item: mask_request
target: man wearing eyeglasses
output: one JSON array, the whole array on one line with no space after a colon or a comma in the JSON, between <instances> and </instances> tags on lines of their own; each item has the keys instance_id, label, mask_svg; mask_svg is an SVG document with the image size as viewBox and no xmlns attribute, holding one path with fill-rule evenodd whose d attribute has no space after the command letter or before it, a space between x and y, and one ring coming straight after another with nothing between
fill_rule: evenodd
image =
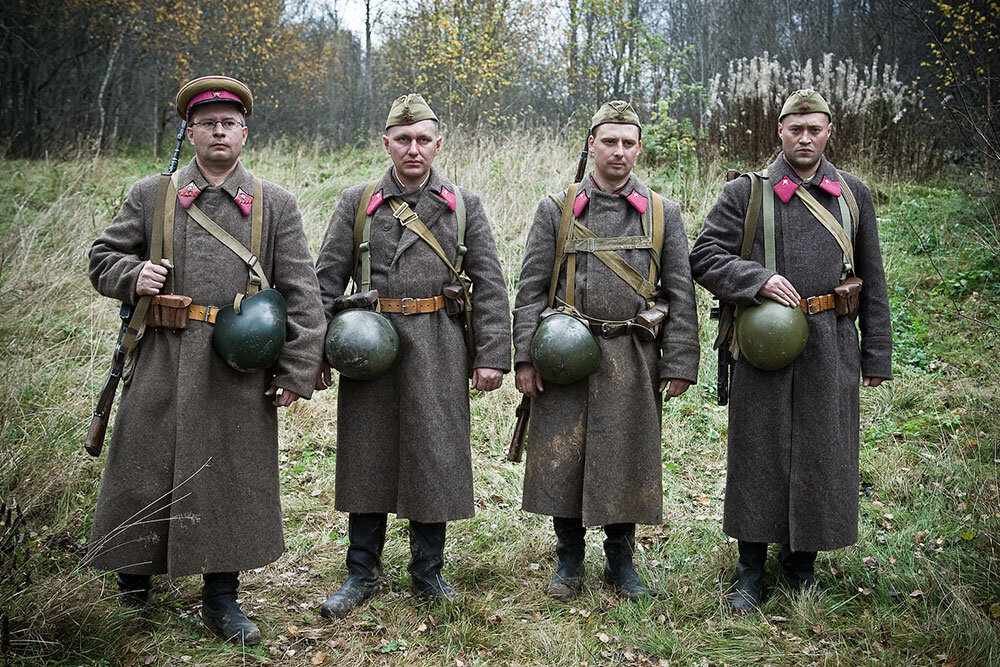
<instances>
[{"instance_id":1,"label":"man wearing eyeglasses","mask_svg":"<svg viewBox=\"0 0 1000 667\"><path fill-rule=\"evenodd\" d=\"M88 561L91 566L116 572L123 603L136 607L147 603L153 575L203 575L202 614L206 626L226 640L247 645L260 643L260 631L237 604L238 572L272 563L283 552L277 441L277 408L312 395L324 329L317 282L295 198L282 188L254 177L239 161L254 100L248 87L234 79L213 75L188 82L176 95L177 112L187 120L186 137L194 148L195 158L171 177L152 176L136 183L112 224L97 239L90 252L90 278L100 294L132 304L151 296L143 331L128 366L93 525ZM216 326L221 307L241 305L241 316L251 311L250 301L269 287L281 293L287 310L283 347L273 365L258 370L235 369L217 353Z\"/></svg>"}]
</instances>

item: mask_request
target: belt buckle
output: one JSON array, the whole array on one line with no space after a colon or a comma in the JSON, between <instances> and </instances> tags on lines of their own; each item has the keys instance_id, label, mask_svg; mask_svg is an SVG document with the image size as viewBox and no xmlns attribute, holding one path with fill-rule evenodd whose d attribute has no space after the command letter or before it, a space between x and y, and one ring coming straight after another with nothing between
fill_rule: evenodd
<instances>
[{"instance_id":1,"label":"belt buckle","mask_svg":"<svg viewBox=\"0 0 1000 667\"><path fill-rule=\"evenodd\" d=\"M613 337L618 334L616 333L623 325L619 323L605 322L601 324L601 329L600 334L602 338L608 339Z\"/></svg>"},{"instance_id":2,"label":"belt buckle","mask_svg":"<svg viewBox=\"0 0 1000 667\"><path fill-rule=\"evenodd\" d=\"M815 314L821 311L822 305L820 297L813 296L815 297L809 297L806 299L807 309L807 314Z\"/></svg>"},{"instance_id":3,"label":"belt buckle","mask_svg":"<svg viewBox=\"0 0 1000 667\"><path fill-rule=\"evenodd\" d=\"M419 308L416 303L416 299L408 297L401 298L401 314L406 315L411 315L419 313ZM413 310L408 310L408 305L413 303Z\"/></svg>"}]
</instances>

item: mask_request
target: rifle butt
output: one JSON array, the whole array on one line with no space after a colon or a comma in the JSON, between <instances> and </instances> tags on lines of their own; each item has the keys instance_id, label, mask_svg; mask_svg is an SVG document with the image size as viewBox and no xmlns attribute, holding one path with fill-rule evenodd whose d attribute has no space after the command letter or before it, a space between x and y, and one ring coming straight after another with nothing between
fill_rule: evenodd
<instances>
[{"instance_id":1,"label":"rifle butt","mask_svg":"<svg viewBox=\"0 0 1000 667\"><path fill-rule=\"evenodd\" d=\"M109 412L104 410L103 414L95 413L92 418L85 441L85 449L89 455L96 457L100 456L103 446L109 419Z\"/></svg>"},{"instance_id":2,"label":"rifle butt","mask_svg":"<svg viewBox=\"0 0 1000 667\"><path fill-rule=\"evenodd\" d=\"M524 395L516 411L516 422L511 442L508 449L507 460L511 462L518 463L522 461L523 443L525 434L530 414L530 398Z\"/></svg>"}]
</instances>

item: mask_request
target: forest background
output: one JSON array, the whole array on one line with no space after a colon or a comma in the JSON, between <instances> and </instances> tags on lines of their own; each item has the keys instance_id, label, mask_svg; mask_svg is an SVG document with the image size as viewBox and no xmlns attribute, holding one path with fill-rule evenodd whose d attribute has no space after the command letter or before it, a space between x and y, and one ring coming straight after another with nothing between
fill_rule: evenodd
<instances>
[{"instance_id":1,"label":"forest background","mask_svg":"<svg viewBox=\"0 0 1000 667\"><path fill-rule=\"evenodd\" d=\"M1000 653L998 338L1000 323L1000 118L1000 7L996 1L850 0L804 3L703 0L464 0L316 2L185 0L6 0L0 11L0 369L0 664L556 664L998 664ZM281 425L282 492L288 550L276 564L244 576L244 605L265 631L265 645L253 650L222 646L199 627L197 580L157 581L151 610L141 615L118 607L111 578L86 569L86 542L102 467L80 447L113 347L117 308L87 283L85 250L118 209L132 180L164 170L178 124L172 98L183 80L221 72L245 80L256 94L246 165L297 194L313 253L343 188L378 175L388 162L377 140L389 102L401 92L422 91L442 119L446 148L436 163L452 180L483 194L513 295L527 226L537 200L569 182L594 108L609 98L630 99L645 123L639 175L681 206L692 239L722 184L724 168L757 169L777 152L776 113L785 94L798 87L817 87L833 105L836 129L827 154L873 186L894 314L895 381L863 394L860 543L820 557L821 594L797 597L774 585L760 613L734 619L723 610L736 556L719 527L724 488L726 410L715 405L710 296L698 288L704 354L699 384L664 411L664 525L640 528L637 559L642 575L666 594L637 605L623 604L598 583L600 541L589 536L587 588L574 606L556 604L542 594L554 560L548 521L518 511L522 468L503 461L517 398L509 377L500 391L472 396L477 518L451 525L445 575L467 596L456 605L426 608L408 599L405 526L393 522L387 547L387 593L344 622L319 619L318 604L342 579L347 518L330 510L334 491L336 407L333 391L284 412Z\"/></svg>"}]
</instances>

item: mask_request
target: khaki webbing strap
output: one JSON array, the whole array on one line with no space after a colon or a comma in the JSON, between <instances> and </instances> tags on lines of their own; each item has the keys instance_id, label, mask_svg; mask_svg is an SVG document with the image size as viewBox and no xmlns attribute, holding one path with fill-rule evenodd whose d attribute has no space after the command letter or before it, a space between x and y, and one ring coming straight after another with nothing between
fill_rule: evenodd
<instances>
[{"instance_id":1,"label":"khaki webbing strap","mask_svg":"<svg viewBox=\"0 0 1000 667\"><path fill-rule=\"evenodd\" d=\"M562 213L559 229L556 238L554 260L547 303L548 307L553 307L558 280L568 238L572 231L573 215L573 209L572 205L580 186L578 183L570 185L566 192L565 201L561 203L554 195L552 198L560 208ZM569 260L567 260L567 290L566 299L568 304L572 306L573 298L570 288L570 267ZM572 274L575 279L575 260L572 266Z\"/></svg>"},{"instance_id":2,"label":"khaki webbing strap","mask_svg":"<svg viewBox=\"0 0 1000 667\"><path fill-rule=\"evenodd\" d=\"M416 234L431 247L434 252L438 255L455 276L456 280L461 281L459 272L447 256L437 239L405 201L397 197L392 197L388 201L394 217L402 224Z\"/></svg>"},{"instance_id":3,"label":"khaki webbing strap","mask_svg":"<svg viewBox=\"0 0 1000 667\"><path fill-rule=\"evenodd\" d=\"M463 197L462 197L459 186L455 186L455 190L456 206L455 211L457 223L457 241L458 245L456 255L455 268L461 274L463 261L467 250L465 243L466 221L466 210Z\"/></svg>"},{"instance_id":4,"label":"khaki webbing strap","mask_svg":"<svg viewBox=\"0 0 1000 667\"><path fill-rule=\"evenodd\" d=\"M772 187L766 187L766 194L763 198L764 248L764 267L772 271L776 271L775 228L774 204L775 194Z\"/></svg>"},{"instance_id":5,"label":"khaki webbing strap","mask_svg":"<svg viewBox=\"0 0 1000 667\"><path fill-rule=\"evenodd\" d=\"M149 251L149 261L154 264L159 264L163 256L164 220L164 212L170 192L171 179L170 174L161 174L158 182L155 202L152 233ZM129 326L122 340L121 347L125 352L126 360L130 357L136 343L141 337L146 325L146 315L152 296L144 295L139 298L132 313ZM176 189L172 196L176 199Z\"/></svg>"},{"instance_id":6,"label":"khaki webbing strap","mask_svg":"<svg viewBox=\"0 0 1000 667\"><path fill-rule=\"evenodd\" d=\"M836 239L847 259L852 271L854 266L854 256L851 242L841 225L831 213L826 209L803 187L795 189L795 194L801 198L810 211Z\"/></svg>"},{"instance_id":7,"label":"khaki webbing strap","mask_svg":"<svg viewBox=\"0 0 1000 667\"><path fill-rule=\"evenodd\" d=\"M593 253L599 251L628 250L644 249L649 250L653 249L652 239L648 236L616 237L608 238L608 237L586 236L582 238L574 238L567 242L566 253L585 252Z\"/></svg>"},{"instance_id":8,"label":"khaki webbing strap","mask_svg":"<svg viewBox=\"0 0 1000 667\"><path fill-rule=\"evenodd\" d=\"M361 274L362 278L360 291L367 291L371 282L370 271L370 227L372 216L367 215L367 208L378 182L372 180L363 190L359 206L356 215L353 233L354 249L354 256L351 274L353 278L360 257L362 264Z\"/></svg>"},{"instance_id":9,"label":"khaki webbing strap","mask_svg":"<svg viewBox=\"0 0 1000 667\"><path fill-rule=\"evenodd\" d=\"M259 258L261 245L263 209L262 184L260 178L254 177L254 193L251 208L251 243L250 252L253 257ZM255 281L251 280L247 290L247 295L252 296L258 292L260 285ZM262 281L267 281L263 276L263 271L258 274L262 277Z\"/></svg>"},{"instance_id":10,"label":"khaki webbing strap","mask_svg":"<svg viewBox=\"0 0 1000 667\"><path fill-rule=\"evenodd\" d=\"M748 260L751 254L763 197L763 181L767 180L767 169L758 174L753 172L746 174L751 182L751 192L747 210L744 219L744 229L740 255L741 259ZM735 319L735 309L732 303L723 303L720 318L718 334L713 344L713 349L718 349L723 343L727 341Z\"/></svg>"},{"instance_id":11,"label":"khaki webbing strap","mask_svg":"<svg viewBox=\"0 0 1000 667\"><path fill-rule=\"evenodd\" d=\"M657 293L656 285L647 280L613 250L598 250L593 252L595 256L646 300L652 299ZM577 221L574 227L574 236L586 238L597 238L593 232ZM574 255L570 255L569 262L573 259ZM569 283L567 279L567 290Z\"/></svg>"},{"instance_id":12,"label":"khaki webbing strap","mask_svg":"<svg viewBox=\"0 0 1000 667\"><path fill-rule=\"evenodd\" d=\"M838 181L841 185L842 199L845 199L853 221L853 231L847 235L853 240L857 225L860 219L858 206L853 193L841 176L838 170L836 173Z\"/></svg>"},{"instance_id":13,"label":"khaki webbing strap","mask_svg":"<svg viewBox=\"0 0 1000 667\"><path fill-rule=\"evenodd\" d=\"M233 237L198 208L196 204L192 203L187 210L188 214L206 231L228 248L247 264L253 274L258 278L263 289L269 289L270 285L258 257L247 250L238 240Z\"/></svg>"},{"instance_id":14,"label":"khaki webbing strap","mask_svg":"<svg viewBox=\"0 0 1000 667\"><path fill-rule=\"evenodd\" d=\"M652 223L651 238L652 236L651 260L649 274L649 282L655 285L657 282L657 275L660 265L660 254L662 247L664 232L664 205L662 197L657 193L651 190L650 191L652 202Z\"/></svg>"}]
</instances>

